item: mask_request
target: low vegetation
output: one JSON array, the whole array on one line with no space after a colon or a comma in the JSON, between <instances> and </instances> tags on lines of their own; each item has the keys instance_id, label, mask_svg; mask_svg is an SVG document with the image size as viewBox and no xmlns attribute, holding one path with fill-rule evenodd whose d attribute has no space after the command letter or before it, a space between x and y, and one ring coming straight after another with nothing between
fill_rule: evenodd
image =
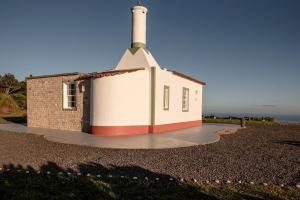
<instances>
[{"instance_id":1,"label":"low vegetation","mask_svg":"<svg viewBox=\"0 0 300 200\"><path fill-rule=\"evenodd\" d=\"M13 74L6 74L4 76L0 75L0 123L6 123L19 117L23 118L23 122L26 115L26 85L25 81L18 81Z\"/></svg>"},{"instance_id":2,"label":"low vegetation","mask_svg":"<svg viewBox=\"0 0 300 200\"><path fill-rule=\"evenodd\" d=\"M0 93L0 114L4 115L13 114L17 114L22 113L23 109L22 110L21 105L18 104L18 102L19 101L21 101L19 97L18 96L18 101L14 98L16 97L13 95L9 95L4 93ZM26 101L26 97L22 97L25 99L22 99ZM25 101L21 102L24 103L24 102Z\"/></svg>"},{"instance_id":3,"label":"low vegetation","mask_svg":"<svg viewBox=\"0 0 300 200\"><path fill-rule=\"evenodd\" d=\"M140 179L134 180L126 177L122 178L118 177L114 178L92 176L88 177L85 175L78 176L75 174L68 174L65 172L62 174L48 174L43 171L41 175L29 170L30 171L15 172L11 171L0 174L0 189L1 197L5 199L62 199L66 200L71 199L131 199L131 200L138 199L179 199L183 200L198 199L208 200L227 199L287 199L291 200L298 199L300 192L296 187L283 187L271 185L271 186L243 184L212 184L182 183L175 180L171 181L167 180L150 180Z\"/></svg>"},{"instance_id":4,"label":"low vegetation","mask_svg":"<svg viewBox=\"0 0 300 200\"><path fill-rule=\"evenodd\" d=\"M204 116L203 118L204 122L209 123L222 123L237 124L241 124L241 119L243 118L231 116L225 117L219 117L212 115L208 115L210 116ZM272 117L246 117L248 116L244 117L246 124L256 124L271 125L278 124L280 123L276 122L276 119Z\"/></svg>"},{"instance_id":5,"label":"low vegetation","mask_svg":"<svg viewBox=\"0 0 300 200\"><path fill-rule=\"evenodd\" d=\"M9 123L7 121L0 116L0 124Z\"/></svg>"}]
</instances>

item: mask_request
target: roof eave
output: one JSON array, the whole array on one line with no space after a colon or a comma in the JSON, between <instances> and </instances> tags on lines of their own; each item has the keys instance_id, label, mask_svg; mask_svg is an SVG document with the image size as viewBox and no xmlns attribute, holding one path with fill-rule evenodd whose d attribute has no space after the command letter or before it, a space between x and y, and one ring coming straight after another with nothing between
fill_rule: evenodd
<instances>
[{"instance_id":1,"label":"roof eave","mask_svg":"<svg viewBox=\"0 0 300 200\"><path fill-rule=\"evenodd\" d=\"M84 73L76 72L71 72L73 73L69 73L53 74L48 75L32 76L26 77L25 80L37 79L46 78L56 77L65 76L71 76L80 75Z\"/></svg>"},{"instance_id":2,"label":"roof eave","mask_svg":"<svg viewBox=\"0 0 300 200\"><path fill-rule=\"evenodd\" d=\"M170 70L166 70L170 72L171 72L175 75L180 76L178 77L184 78L186 79L202 85L206 85L206 82L196 79L182 73L176 71Z\"/></svg>"}]
</instances>

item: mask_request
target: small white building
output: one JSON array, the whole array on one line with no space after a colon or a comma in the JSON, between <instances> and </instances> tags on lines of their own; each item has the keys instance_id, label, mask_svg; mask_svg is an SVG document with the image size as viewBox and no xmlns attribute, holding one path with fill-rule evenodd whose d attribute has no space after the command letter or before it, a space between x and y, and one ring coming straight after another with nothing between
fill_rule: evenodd
<instances>
[{"instance_id":1,"label":"small white building","mask_svg":"<svg viewBox=\"0 0 300 200\"><path fill-rule=\"evenodd\" d=\"M131 48L127 49L115 69L98 73L84 74L72 74L72 80L63 81L66 79L64 75L57 75L56 77L62 77L62 92L60 93L63 105L57 105L56 109L60 109L72 112L79 112L86 115L87 111L82 111L88 107L89 117L82 117L77 113L79 119L73 119L72 123L84 124L89 123L91 133L97 135L115 136L116 135L127 135L151 133L156 133L202 125L202 93L205 83L180 73L161 67L147 48L146 41L146 18L148 9L139 3L131 9L132 15L132 39ZM28 77L28 126L37 127L58 128L48 126L56 123L46 122L47 125L43 126L38 121L38 117L34 117L38 112L30 102L37 98L30 81L53 77L53 76ZM57 127L61 129L78 130L80 125L76 126L70 125L68 120L60 119L66 123ZM55 120L69 116L60 111ZM89 106L83 105L85 101L79 98L89 99ZM84 92L88 90L87 97L81 97L80 92ZM74 97L70 99L67 95L73 92ZM42 84L44 88L46 84ZM68 85L70 82L72 86Z\"/></svg>"}]
</instances>

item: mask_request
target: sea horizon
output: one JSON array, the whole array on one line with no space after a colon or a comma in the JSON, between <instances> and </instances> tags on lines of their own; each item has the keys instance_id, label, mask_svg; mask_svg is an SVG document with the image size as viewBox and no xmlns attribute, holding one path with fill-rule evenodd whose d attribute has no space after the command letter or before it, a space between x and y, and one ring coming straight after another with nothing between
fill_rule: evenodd
<instances>
[{"instance_id":1,"label":"sea horizon","mask_svg":"<svg viewBox=\"0 0 300 200\"><path fill-rule=\"evenodd\" d=\"M202 115L206 116L213 115L217 117L230 117L228 116L237 117L271 117L275 118L276 122L281 122L296 123L300 123L300 115L296 115L294 114L290 115L286 114L272 114L264 113L266 114L258 113L216 113L210 112L212 113L205 113Z\"/></svg>"}]
</instances>

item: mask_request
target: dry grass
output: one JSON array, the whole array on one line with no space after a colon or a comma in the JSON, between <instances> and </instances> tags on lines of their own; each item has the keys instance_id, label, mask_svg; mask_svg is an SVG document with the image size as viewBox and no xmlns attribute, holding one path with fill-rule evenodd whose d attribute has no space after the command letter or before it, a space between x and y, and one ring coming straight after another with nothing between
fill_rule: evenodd
<instances>
[{"instance_id":1,"label":"dry grass","mask_svg":"<svg viewBox=\"0 0 300 200\"><path fill-rule=\"evenodd\" d=\"M0 114L1 114L18 113L22 111L15 100L14 100L12 96L2 93L0 93Z\"/></svg>"}]
</instances>

